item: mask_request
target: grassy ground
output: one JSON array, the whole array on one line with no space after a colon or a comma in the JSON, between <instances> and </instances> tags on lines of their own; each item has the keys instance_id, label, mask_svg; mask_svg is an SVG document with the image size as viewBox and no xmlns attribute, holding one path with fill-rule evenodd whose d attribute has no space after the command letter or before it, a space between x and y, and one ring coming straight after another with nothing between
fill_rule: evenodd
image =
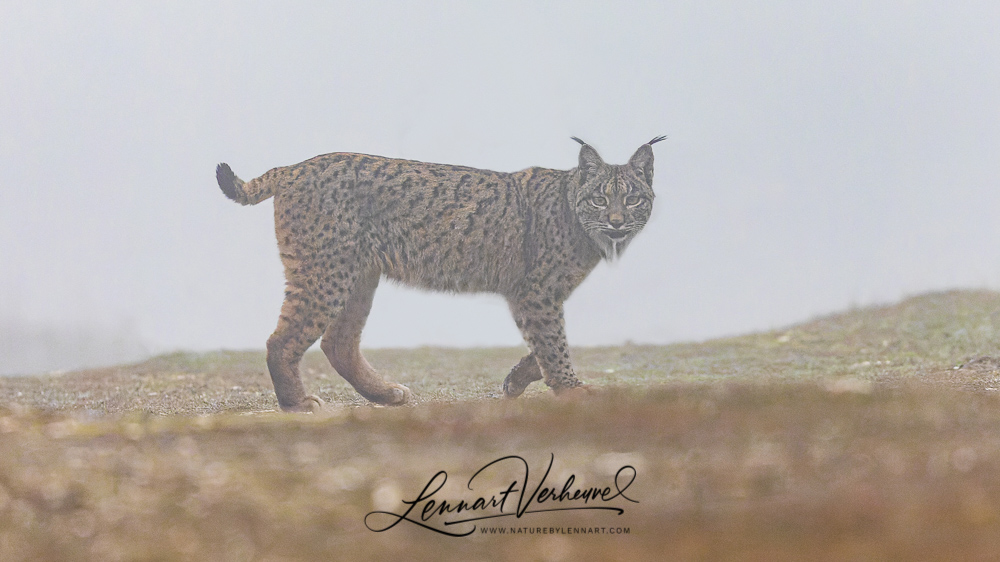
<instances>
[{"instance_id":1,"label":"grassy ground","mask_svg":"<svg viewBox=\"0 0 1000 562\"><path fill-rule=\"evenodd\" d=\"M331 406L323 416L278 414L261 352L171 354L134 365L51 376L0 378L0 560L75 559L114 560L298 560L335 559L576 560L580 559L805 560L994 559L1000 541L1000 359L1000 293L961 291L920 296L889 307L859 309L778 331L693 344L574 349L573 356L579 375L603 390L585 401L559 401L537 384L514 402L499 398L499 384L524 349L371 351L368 358L383 374L410 387L416 400L412 407L374 408L360 399L317 353L303 361L304 383ZM378 534L365 527L367 513L377 510L401 513L439 470L448 471L448 484L435 499L467 500L498 491L519 474L513 461L472 490L465 484L479 468L505 455L520 455L530 467L529 494L554 458L547 484L560 489L572 473L576 488L614 486L617 469L633 466L636 478L623 497L601 504L625 511L567 511L481 521L469 537L450 538L406 522ZM483 535L485 527L526 528L525 535ZM579 528L604 528L604 534L561 534Z\"/></svg>"}]
</instances>

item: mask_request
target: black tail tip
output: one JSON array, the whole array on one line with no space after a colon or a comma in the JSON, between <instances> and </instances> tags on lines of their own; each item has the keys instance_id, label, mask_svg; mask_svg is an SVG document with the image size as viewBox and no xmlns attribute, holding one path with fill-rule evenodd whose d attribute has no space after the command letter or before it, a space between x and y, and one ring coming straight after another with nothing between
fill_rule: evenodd
<instances>
[{"instance_id":1,"label":"black tail tip","mask_svg":"<svg viewBox=\"0 0 1000 562\"><path fill-rule=\"evenodd\" d=\"M227 163L219 163L216 169L216 176L219 187L228 198L232 200L237 200L237 178Z\"/></svg>"}]
</instances>

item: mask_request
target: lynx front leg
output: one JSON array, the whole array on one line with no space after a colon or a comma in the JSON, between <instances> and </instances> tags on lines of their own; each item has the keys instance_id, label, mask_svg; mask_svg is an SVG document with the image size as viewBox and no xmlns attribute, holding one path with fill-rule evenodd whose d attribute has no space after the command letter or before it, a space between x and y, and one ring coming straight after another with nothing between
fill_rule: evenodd
<instances>
[{"instance_id":1,"label":"lynx front leg","mask_svg":"<svg viewBox=\"0 0 1000 562\"><path fill-rule=\"evenodd\" d=\"M367 399L378 404L387 405L402 405L411 399L411 392L406 386L384 381L363 356L360 350L360 337L372 305L374 293L379 281L379 273L376 269L361 277L348 298L346 304L334 323L329 327L321 342L322 349L336 371Z\"/></svg>"},{"instance_id":2,"label":"lynx front leg","mask_svg":"<svg viewBox=\"0 0 1000 562\"><path fill-rule=\"evenodd\" d=\"M532 352L528 357L534 357L546 384L557 394L584 385L576 377L570 363L561 304L546 305L543 299L528 298L509 303L516 323ZM521 374L521 363L517 366L508 378L514 377L518 379L530 377L530 362ZM505 380L505 391L508 384ZM529 358L524 358L522 364Z\"/></svg>"}]
</instances>

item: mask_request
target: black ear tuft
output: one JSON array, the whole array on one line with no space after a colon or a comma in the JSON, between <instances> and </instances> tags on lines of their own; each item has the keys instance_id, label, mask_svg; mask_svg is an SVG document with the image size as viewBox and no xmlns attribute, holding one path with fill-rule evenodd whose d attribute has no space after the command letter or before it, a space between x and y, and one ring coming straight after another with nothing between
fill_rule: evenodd
<instances>
[{"instance_id":1,"label":"black ear tuft","mask_svg":"<svg viewBox=\"0 0 1000 562\"><path fill-rule=\"evenodd\" d=\"M661 136L657 136L645 144L650 145L651 145L666 139L669 138L665 135Z\"/></svg>"},{"instance_id":2,"label":"black ear tuft","mask_svg":"<svg viewBox=\"0 0 1000 562\"><path fill-rule=\"evenodd\" d=\"M583 146L587 146L587 143L579 138L575 136L571 136L570 138L578 143Z\"/></svg>"}]
</instances>

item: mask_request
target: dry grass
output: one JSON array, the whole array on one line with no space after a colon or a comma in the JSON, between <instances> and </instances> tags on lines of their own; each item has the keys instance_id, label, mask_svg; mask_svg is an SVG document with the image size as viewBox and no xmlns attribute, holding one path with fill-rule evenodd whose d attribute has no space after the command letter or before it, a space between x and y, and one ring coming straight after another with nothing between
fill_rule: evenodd
<instances>
[{"instance_id":1,"label":"dry grass","mask_svg":"<svg viewBox=\"0 0 1000 562\"><path fill-rule=\"evenodd\" d=\"M274 414L275 403L261 353L172 354L134 365L55 376L0 378L0 560L72 559L257 560L373 559L540 560L614 559L803 560L993 559L1000 544L1000 400L1000 293L962 291L921 296L890 307L855 310L785 330L695 344L576 349L573 358L582 377L605 390L582 402L555 401L541 386L515 402L498 398L498 385L523 349L372 351L374 366L414 390L415 405L396 409L374 408L361 401L316 353L303 364L307 387L332 404L327 416ZM626 513L570 512L499 520L504 527L622 527L629 534L444 537L406 523L379 534L365 528L365 515L376 508L400 510L439 469L449 472L448 498L470 498L465 482L483 464L512 453L527 459L535 483L554 453L551 483L562 483L571 472L582 485L605 485L621 465L635 466L637 477L627 494L641 503L610 502Z\"/></svg>"}]
</instances>

